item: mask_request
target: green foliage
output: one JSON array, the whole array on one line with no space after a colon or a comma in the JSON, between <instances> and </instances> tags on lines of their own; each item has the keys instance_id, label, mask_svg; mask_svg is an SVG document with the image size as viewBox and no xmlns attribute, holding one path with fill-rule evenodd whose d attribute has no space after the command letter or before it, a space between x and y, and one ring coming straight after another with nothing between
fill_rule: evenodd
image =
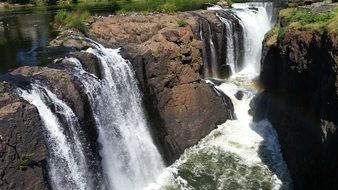
<instances>
[{"instance_id":1,"label":"green foliage","mask_svg":"<svg viewBox=\"0 0 338 190\"><path fill-rule=\"evenodd\" d=\"M177 23L179 27L186 27L188 24L188 22L184 20L180 19L182 20L178 20Z\"/></svg>"},{"instance_id":2,"label":"green foliage","mask_svg":"<svg viewBox=\"0 0 338 190\"><path fill-rule=\"evenodd\" d=\"M154 58L158 58L160 55L159 51L158 50L154 50L152 51L152 55Z\"/></svg>"},{"instance_id":3,"label":"green foliage","mask_svg":"<svg viewBox=\"0 0 338 190\"><path fill-rule=\"evenodd\" d=\"M55 17L55 22L58 24L73 28L77 29L82 32L86 32L88 30L87 21L90 17L90 13L87 11L77 11L69 12L63 9L59 10L58 10Z\"/></svg>"},{"instance_id":4,"label":"green foliage","mask_svg":"<svg viewBox=\"0 0 338 190\"><path fill-rule=\"evenodd\" d=\"M285 29L286 31L285 27L280 27L278 31L278 41L280 41L280 42L284 40L285 34Z\"/></svg>"},{"instance_id":5,"label":"green foliage","mask_svg":"<svg viewBox=\"0 0 338 190\"><path fill-rule=\"evenodd\" d=\"M193 39L192 39L189 41L189 45L193 47L197 47L197 40Z\"/></svg>"},{"instance_id":6,"label":"green foliage","mask_svg":"<svg viewBox=\"0 0 338 190\"><path fill-rule=\"evenodd\" d=\"M32 0L28 1L32 4L35 4L37 6L43 6L47 5L48 2L45 0Z\"/></svg>"},{"instance_id":7,"label":"green foliage","mask_svg":"<svg viewBox=\"0 0 338 190\"><path fill-rule=\"evenodd\" d=\"M226 1L229 7L232 7L233 1L232 0L228 0Z\"/></svg>"},{"instance_id":8,"label":"green foliage","mask_svg":"<svg viewBox=\"0 0 338 190\"><path fill-rule=\"evenodd\" d=\"M164 0L130 0L127 2L126 0L122 0L117 2L119 8L118 13L125 14L129 12L153 12L155 11L163 13L172 13L178 11L185 11L194 10L198 9L205 8L207 4L211 3L215 3L219 0Z\"/></svg>"},{"instance_id":9,"label":"green foliage","mask_svg":"<svg viewBox=\"0 0 338 190\"><path fill-rule=\"evenodd\" d=\"M243 3L250 2L252 0L232 0L233 3Z\"/></svg>"},{"instance_id":10,"label":"green foliage","mask_svg":"<svg viewBox=\"0 0 338 190\"><path fill-rule=\"evenodd\" d=\"M34 155L34 153L24 153L20 155L20 157L18 169L22 171L26 170L28 166L32 163L32 158Z\"/></svg>"},{"instance_id":11,"label":"green foliage","mask_svg":"<svg viewBox=\"0 0 338 190\"><path fill-rule=\"evenodd\" d=\"M162 4L157 7L157 11L161 13L173 13L177 11L177 8L175 4L171 3L164 3L166 4Z\"/></svg>"},{"instance_id":12,"label":"green foliage","mask_svg":"<svg viewBox=\"0 0 338 190\"><path fill-rule=\"evenodd\" d=\"M335 10L327 13L322 14L314 12L308 9L302 9L291 8L287 9L281 10L280 15L279 15L282 21L283 25L282 27L290 27L294 29L301 30L313 31L322 33L323 32L337 32L338 22L338 9Z\"/></svg>"}]
</instances>

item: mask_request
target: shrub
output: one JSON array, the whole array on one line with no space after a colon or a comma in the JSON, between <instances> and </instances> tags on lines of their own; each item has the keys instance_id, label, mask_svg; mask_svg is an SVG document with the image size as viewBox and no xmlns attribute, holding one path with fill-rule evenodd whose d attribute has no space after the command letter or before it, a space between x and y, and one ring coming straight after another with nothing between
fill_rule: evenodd
<instances>
[{"instance_id":1,"label":"shrub","mask_svg":"<svg viewBox=\"0 0 338 190\"><path fill-rule=\"evenodd\" d=\"M27 169L27 165L28 167L32 162L32 158L34 155L34 153L24 153L20 155L20 157L18 169L22 171L26 170Z\"/></svg>"},{"instance_id":2,"label":"shrub","mask_svg":"<svg viewBox=\"0 0 338 190\"><path fill-rule=\"evenodd\" d=\"M69 12L63 9L57 11L55 18L56 23L60 24L65 26L74 28L80 31L85 33L88 29L86 21L90 18L90 13L87 11L81 11Z\"/></svg>"},{"instance_id":3,"label":"shrub","mask_svg":"<svg viewBox=\"0 0 338 190\"><path fill-rule=\"evenodd\" d=\"M160 5L157 7L157 11L161 13L173 13L177 11L177 8L175 4L171 3L167 3Z\"/></svg>"},{"instance_id":4,"label":"shrub","mask_svg":"<svg viewBox=\"0 0 338 190\"><path fill-rule=\"evenodd\" d=\"M188 25L187 21L183 20L178 20L177 23L179 27L186 27Z\"/></svg>"}]
</instances>

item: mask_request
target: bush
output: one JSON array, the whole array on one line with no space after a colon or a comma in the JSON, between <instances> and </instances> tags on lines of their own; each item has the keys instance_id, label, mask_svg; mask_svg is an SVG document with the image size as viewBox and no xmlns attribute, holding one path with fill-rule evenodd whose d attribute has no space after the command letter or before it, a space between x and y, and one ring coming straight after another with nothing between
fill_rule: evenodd
<instances>
[{"instance_id":1,"label":"bush","mask_svg":"<svg viewBox=\"0 0 338 190\"><path fill-rule=\"evenodd\" d=\"M279 15L282 21L283 25L282 27L289 27L294 29L312 31L320 32L320 33L328 31L329 32L337 32L338 20L338 9L335 10L327 13L322 14L314 12L308 9L301 9L301 10L294 8L288 8L290 9L285 9L281 11Z\"/></svg>"},{"instance_id":2,"label":"bush","mask_svg":"<svg viewBox=\"0 0 338 190\"><path fill-rule=\"evenodd\" d=\"M57 11L55 18L56 23L62 25L69 27L74 28L80 31L85 33L88 30L87 21L90 17L90 13L87 11L81 11L69 12L63 9Z\"/></svg>"},{"instance_id":3,"label":"bush","mask_svg":"<svg viewBox=\"0 0 338 190\"><path fill-rule=\"evenodd\" d=\"M178 20L177 23L179 27L185 27L189 24L184 20Z\"/></svg>"},{"instance_id":4,"label":"bush","mask_svg":"<svg viewBox=\"0 0 338 190\"><path fill-rule=\"evenodd\" d=\"M34 155L34 153L24 153L20 155L20 157L18 169L22 171L26 170L28 166L32 163L32 158Z\"/></svg>"},{"instance_id":5,"label":"bush","mask_svg":"<svg viewBox=\"0 0 338 190\"><path fill-rule=\"evenodd\" d=\"M175 4L171 3L167 3L160 5L157 7L157 11L161 13L173 13L177 11L177 8Z\"/></svg>"}]
</instances>

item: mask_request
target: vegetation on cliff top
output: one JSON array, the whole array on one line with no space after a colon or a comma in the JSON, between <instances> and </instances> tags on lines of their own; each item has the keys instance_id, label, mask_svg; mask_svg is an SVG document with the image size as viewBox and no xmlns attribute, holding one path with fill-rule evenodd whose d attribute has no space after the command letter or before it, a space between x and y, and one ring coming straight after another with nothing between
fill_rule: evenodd
<instances>
[{"instance_id":1,"label":"vegetation on cliff top","mask_svg":"<svg viewBox=\"0 0 338 190\"><path fill-rule=\"evenodd\" d=\"M304 31L312 31L321 33L326 32L334 33L338 33L338 9L336 9L327 13L322 13L324 14L314 12L310 9L288 8L289 9L285 9L281 10L279 15L280 17L280 37L284 33L287 28L289 28Z\"/></svg>"},{"instance_id":2,"label":"vegetation on cliff top","mask_svg":"<svg viewBox=\"0 0 338 190\"><path fill-rule=\"evenodd\" d=\"M99 0L101 1L91 0L0 0L0 4L3 1L7 2L4 7L0 5L0 11L7 11L11 9L20 8L31 9L35 7L46 7L54 9L79 9L102 7L109 7L112 11L127 12L161 12L170 13L178 11L183 11L194 10L198 9L205 8L207 4L214 3L218 2L218 0L158 0ZM20 5L14 4L18 6L11 5L14 3L20 3Z\"/></svg>"}]
</instances>

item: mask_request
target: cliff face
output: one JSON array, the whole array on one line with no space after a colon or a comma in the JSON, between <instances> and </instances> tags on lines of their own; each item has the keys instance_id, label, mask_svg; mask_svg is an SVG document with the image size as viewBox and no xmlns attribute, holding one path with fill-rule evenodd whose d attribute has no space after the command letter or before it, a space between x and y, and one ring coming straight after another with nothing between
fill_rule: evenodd
<instances>
[{"instance_id":1,"label":"cliff face","mask_svg":"<svg viewBox=\"0 0 338 190\"><path fill-rule=\"evenodd\" d=\"M0 90L0 141L0 189L48 189L46 174L46 164L45 160L47 156L47 148L42 133L42 127L43 125L40 119L36 108L17 96L11 93L12 85L8 83L0 83Z\"/></svg>"},{"instance_id":2,"label":"cliff face","mask_svg":"<svg viewBox=\"0 0 338 190\"><path fill-rule=\"evenodd\" d=\"M218 35L219 39L217 42L222 43L224 39L222 40L224 30L223 25L218 19L213 11L180 13L173 15L157 14L146 16L139 15L124 17L119 16L98 18L92 25L88 35L92 38L109 47L122 47L122 54L131 61L133 65L142 90L144 95L145 104L150 120L159 133L159 139L164 148L168 161L172 162L180 156L185 149L195 144L220 124L231 118L233 114L233 107L229 98L225 96L219 96L210 85L206 84L203 80L204 69L202 53L203 43L200 38L200 30L202 30L202 34L209 32L200 27L203 23L211 25L214 35Z\"/></svg>"},{"instance_id":3,"label":"cliff face","mask_svg":"<svg viewBox=\"0 0 338 190\"><path fill-rule=\"evenodd\" d=\"M338 173L335 169L338 165L338 135L337 131L338 123L338 38L337 34L321 34L305 31L296 31L288 28L283 39L277 39L277 35L270 35L265 40L262 61L262 69L260 78L264 89L263 93L255 99L256 119L267 117L271 122L278 133L284 157L287 163L293 179L295 189L334 189L338 187L337 177Z\"/></svg>"},{"instance_id":4,"label":"cliff face","mask_svg":"<svg viewBox=\"0 0 338 190\"><path fill-rule=\"evenodd\" d=\"M14 90L18 86L24 89L29 87L30 84L37 80L44 84L50 90L70 106L76 115L82 127L82 141L87 143L85 151L86 156L91 163L89 170L96 174L97 179L92 180L98 183L102 180L100 175L101 169L100 158L98 153L97 132L89 103L80 82L67 72L67 63L63 61L63 65L59 64L51 65L55 68L41 67L21 67L6 75L0 77L0 113L1 117L0 132L0 189L49 189L47 161L48 152L48 148L45 140L44 127L36 108L18 96ZM91 67L86 67L86 62L84 61L83 66L88 70L97 71L94 69L97 64L94 60L90 59L86 53L79 52L73 55L82 57L91 62ZM68 131L67 126L65 124L65 131Z\"/></svg>"}]
</instances>

